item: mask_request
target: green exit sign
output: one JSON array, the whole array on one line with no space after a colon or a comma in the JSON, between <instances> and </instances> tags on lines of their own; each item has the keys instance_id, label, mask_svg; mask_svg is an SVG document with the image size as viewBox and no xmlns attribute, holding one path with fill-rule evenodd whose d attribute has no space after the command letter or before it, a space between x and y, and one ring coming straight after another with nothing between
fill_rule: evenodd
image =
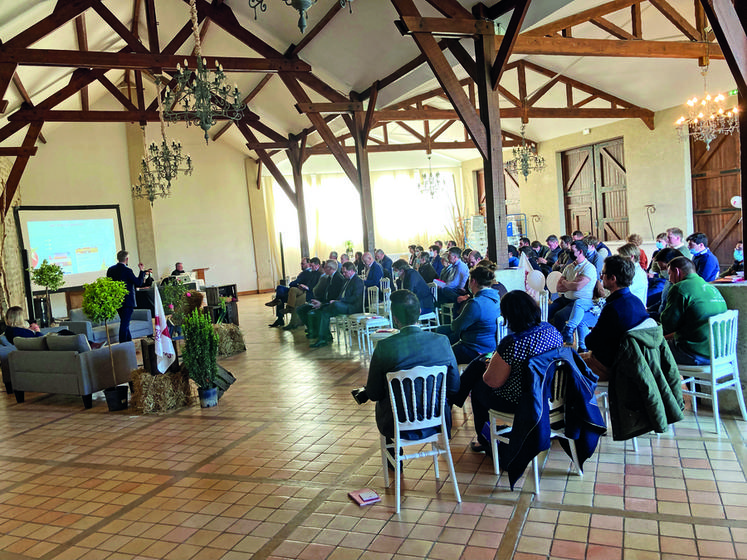
<instances>
[{"instance_id":1,"label":"green exit sign","mask_svg":"<svg viewBox=\"0 0 747 560\"><path fill-rule=\"evenodd\" d=\"M738 90L736 89L729 91L728 94L730 96L736 96L738 94Z\"/></svg>"}]
</instances>

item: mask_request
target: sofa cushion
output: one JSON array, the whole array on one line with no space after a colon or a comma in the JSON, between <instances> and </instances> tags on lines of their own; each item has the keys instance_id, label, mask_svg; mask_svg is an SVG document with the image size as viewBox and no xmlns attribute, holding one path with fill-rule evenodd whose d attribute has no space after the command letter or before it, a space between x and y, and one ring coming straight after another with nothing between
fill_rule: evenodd
<instances>
[{"instance_id":1,"label":"sofa cushion","mask_svg":"<svg viewBox=\"0 0 747 560\"><path fill-rule=\"evenodd\" d=\"M76 335L52 335L45 337L46 339L47 345L50 351L76 351L80 353L87 352L91 350L89 343L85 335L81 334Z\"/></svg>"},{"instance_id":2,"label":"sofa cushion","mask_svg":"<svg viewBox=\"0 0 747 560\"><path fill-rule=\"evenodd\" d=\"M18 350L27 351L44 351L48 350L46 339L46 337L35 337L31 338L19 337L14 337L14 344Z\"/></svg>"}]
</instances>

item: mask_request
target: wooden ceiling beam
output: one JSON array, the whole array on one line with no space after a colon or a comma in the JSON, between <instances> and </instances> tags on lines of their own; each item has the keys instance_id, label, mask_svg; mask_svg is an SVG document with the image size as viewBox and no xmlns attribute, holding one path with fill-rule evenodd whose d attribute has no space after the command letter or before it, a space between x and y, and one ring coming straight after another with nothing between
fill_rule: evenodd
<instances>
[{"instance_id":1,"label":"wooden ceiling beam","mask_svg":"<svg viewBox=\"0 0 747 560\"><path fill-rule=\"evenodd\" d=\"M656 41L641 40L626 41L603 39L589 39L535 36L524 33L518 37L514 46L513 54L550 55L647 58L695 59L709 54L711 59L725 59L720 45L715 44L706 44L694 42Z\"/></svg>"},{"instance_id":2,"label":"wooden ceiling beam","mask_svg":"<svg viewBox=\"0 0 747 560\"><path fill-rule=\"evenodd\" d=\"M32 156L36 155L38 148L35 146L27 147L22 146L20 147L0 147L0 156L10 157L21 156Z\"/></svg>"},{"instance_id":3,"label":"wooden ceiling beam","mask_svg":"<svg viewBox=\"0 0 747 560\"><path fill-rule=\"evenodd\" d=\"M248 105L264 87L269 81L273 75L268 73L264 75L260 81L242 101L243 105ZM229 121L223 125L213 137L212 140L215 141L219 138L233 125L233 121Z\"/></svg>"},{"instance_id":4,"label":"wooden ceiling beam","mask_svg":"<svg viewBox=\"0 0 747 560\"><path fill-rule=\"evenodd\" d=\"M525 114L530 118L637 118L653 120L653 111L637 107L579 108L555 107L551 108L541 107L505 107L500 109L500 118L518 118ZM422 109L424 110L411 109L395 111L384 110L375 113L374 118L377 123L422 120L455 120L459 115L453 110Z\"/></svg>"},{"instance_id":5,"label":"wooden ceiling beam","mask_svg":"<svg viewBox=\"0 0 747 560\"><path fill-rule=\"evenodd\" d=\"M20 184L20 180L31 155L20 155L17 156L9 174L5 187L4 206L2 209L2 217L4 218L11 207L16 193ZM43 123L39 122L30 124L23 142L22 147L29 149L34 147L36 141L41 131Z\"/></svg>"},{"instance_id":6,"label":"wooden ceiling beam","mask_svg":"<svg viewBox=\"0 0 747 560\"><path fill-rule=\"evenodd\" d=\"M425 0L444 16L450 18L473 19L473 17L469 10L460 5L456 0Z\"/></svg>"},{"instance_id":7,"label":"wooden ceiling beam","mask_svg":"<svg viewBox=\"0 0 747 560\"><path fill-rule=\"evenodd\" d=\"M137 111L138 109L119 89L116 85L111 82L106 76L101 76L98 80L123 106L127 110L133 111Z\"/></svg>"},{"instance_id":8,"label":"wooden ceiling beam","mask_svg":"<svg viewBox=\"0 0 747 560\"><path fill-rule=\"evenodd\" d=\"M698 41L702 40L701 34L697 30L665 0L649 0L650 4L656 8L659 12L682 33L692 41Z\"/></svg>"},{"instance_id":9,"label":"wooden ceiling beam","mask_svg":"<svg viewBox=\"0 0 747 560\"><path fill-rule=\"evenodd\" d=\"M70 0L63 2L57 2L51 14L4 43L5 46L11 48L25 48L35 43L66 23L75 18L92 6L100 2L100 0Z\"/></svg>"},{"instance_id":10,"label":"wooden ceiling beam","mask_svg":"<svg viewBox=\"0 0 747 560\"><path fill-rule=\"evenodd\" d=\"M273 177L295 207L297 204L297 198L295 193L272 159L270 154L263 148L250 148L253 149L262 163L268 170ZM247 146L251 144L255 145L259 143L256 137L246 124L247 123L237 122L237 127L248 142Z\"/></svg>"},{"instance_id":11,"label":"wooden ceiling beam","mask_svg":"<svg viewBox=\"0 0 747 560\"><path fill-rule=\"evenodd\" d=\"M391 110L407 108L411 106L433 98L439 96L445 96L443 88L439 87L426 92L411 97L388 106L383 109L387 110ZM472 82L471 78L466 78L459 81L460 86L464 87L465 86Z\"/></svg>"},{"instance_id":12,"label":"wooden ceiling beam","mask_svg":"<svg viewBox=\"0 0 747 560\"><path fill-rule=\"evenodd\" d=\"M83 52L88 51L87 34L85 19L85 14L82 14L75 18L75 33L78 46L78 49ZM88 86L84 86L80 91L81 99L81 107L84 111L89 110L89 105Z\"/></svg>"},{"instance_id":13,"label":"wooden ceiling beam","mask_svg":"<svg viewBox=\"0 0 747 560\"><path fill-rule=\"evenodd\" d=\"M491 83L490 85L493 91L497 89L505 66L515 46L516 40L519 35L529 4L529 0L517 0L508 26L506 32L502 37L497 50L495 61L493 61L490 76Z\"/></svg>"},{"instance_id":14,"label":"wooden ceiling beam","mask_svg":"<svg viewBox=\"0 0 747 560\"><path fill-rule=\"evenodd\" d=\"M470 17L470 19L459 19L437 18L414 16L402 16L399 22L400 31L404 29L406 33L428 33L434 35L461 36L466 37L477 35L493 35L495 30L494 25L492 21L480 20Z\"/></svg>"},{"instance_id":15,"label":"wooden ceiling beam","mask_svg":"<svg viewBox=\"0 0 747 560\"><path fill-rule=\"evenodd\" d=\"M642 0L613 0L606 3L557 20L525 32L523 35L540 36L553 36L557 33L563 30L588 21L595 18L602 17L615 12L629 7L636 4L640 4Z\"/></svg>"},{"instance_id":16,"label":"wooden ceiling beam","mask_svg":"<svg viewBox=\"0 0 747 560\"><path fill-rule=\"evenodd\" d=\"M145 53L86 52L65 50L29 49L12 49L0 48L0 63L12 63L24 66L42 66L92 68L146 70L162 69L171 72L175 71L178 65L183 66L186 61L188 67L197 68L197 57L193 56L169 55ZM290 60L282 57L270 59L263 58L219 57L204 57L205 61L214 64L213 60L219 60L225 72L277 72L282 71L307 72L311 70L310 65L300 60Z\"/></svg>"},{"instance_id":17,"label":"wooden ceiling beam","mask_svg":"<svg viewBox=\"0 0 747 560\"><path fill-rule=\"evenodd\" d=\"M158 23L156 15L155 0L145 0L145 9L146 21L148 36L149 50L155 53L160 52L159 40L157 27Z\"/></svg>"},{"instance_id":18,"label":"wooden ceiling beam","mask_svg":"<svg viewBox=\"0 0 747 560\"><path fill-rule=\"evenodd\" d=\"M18 91L24 102L28 104L29 107L33 107L34 105L18 74L14 73L12 80L14 85ZM38 138L45 145L47 142L40 130Z\"/></svg>"},{"instance_id":19,"label":"wooden ceiling beam","mask_svg":"<svg viewBox=\"0 0 747 560\"><path fill-rule=\"evenodd\" d=\"M501 0L492 6L486 8L485 13L488 18L493 20L497 19L506 14L515 8L517 0Z\"/></svg>"},{"instance_id":20,"label":"wooden ceiling beam","mask_svg":"<svg viewBox=\"0 0 747 560\"><path fill-rule=\"evenodd\" d=\"M402 144L369 144L367 149L371 153L391 153L413 151L425 151L430 147L431 150L475 149L474 143L470 140L464 141L442 142L421 142ZM309 154L313 155L330 154L331 152L325 142L317 145L307 148ZM341 148L347 153L355 153L355 147L352 145L346 145Z\"/></svg>"},{"instance_id":21,"label":"wooden ceiling beam","mask_svg":"<svg viewBox=\"0 0 747 560\"><path fill-rule=\"evenodd\" d=\"M731 0L700 0L706 15L720 44L728 56L725 57L737 85L742 100L747 98L747 10L741 5L738 12Z\"/></svg>"},{"instance_id":22,"label":"wooden ceiling beam","mask_svg":"<svg viewBox=\"0 0 747 560\"><path fill-rule=\"evenodd\" d=\"M304 48L310 44L313 40L328 24L342 8L339 2L334 2L332 6L316 25L307 33L305 33L303 39L296 45L292 45L288 52L291 57L296 57Z\"/></svg>"},{"instance_id":23,"label":"wooden ceiling beam","mask_svg":"<svg viewBox=\"0 0 747 560\"><path fill-rule=\"evenodd\" d=\"M303 114L310 113L351 113L359 111L363 111L363 104L360 102L350 102L326 103L297 103L295 106L299 113Z\"/></svg>"},{"instance_id":24,"label":"wooden ceiling beam","mask_svg":"<svg viewBox=\"0 0 747 560\"><path fill-rule=\"evenodd\" d=\"M605 18L600 16L601 17L593 18L589 22L618 39L625 40L634 40L638 38L635 35L616 25Z\"/></svg>"},{"instance_id":25,"label":"wooden ceiling beam","mask_svg":"<svg viewBox=\"0 0 747 560\"><path fill-rule=\"evenodd\" d=\"M99 1L93 3L92 7L101 18L124 40L132 51L137 52L146 53L150 51L140 42L139 37L132 33L108 8Z\"/></svg>"},{"instance_id":26,"label":"wooden ceiling beam","mask_svg":"<svg viewBox=\"0 0 747 560\"><path fill-rule=\"evenodd\" d=\"M458 39L455 38L451 39L447 39L447 44L450 51L470 77L471 81L476 81L477 76L477 72L475 60L461 43Z\"/></svg>"},{"instance_id":27,"label":"wooden ceiling beam","mask_svg":"<svg viewBox=\"0 0 747 560\"><path fill-rule=\"evenodd\" d=\"M250 119L242 118L240 122L244 123L272 140L276 142L282 142L287 141L287 138L264 123L257 117L257 118Z\"/></svg>"},{"instance_id":28,"label":"wooden ceiling beam","mask_svg":"<svg viewBox=\"0 0 747 560\"><path fill-rule=\"evenodd\" d=\"M130 122L156 122L160 120L158 111L139 110L117 111L106 110L96 111L54 110L35 109L22 109L10 115L7 121L24 123L33 122L99 122L103 123ZM227 120L227 117L216 116L215 120ZM250 116L247 121L252 120Z\"/></svg>"}]
</instances>

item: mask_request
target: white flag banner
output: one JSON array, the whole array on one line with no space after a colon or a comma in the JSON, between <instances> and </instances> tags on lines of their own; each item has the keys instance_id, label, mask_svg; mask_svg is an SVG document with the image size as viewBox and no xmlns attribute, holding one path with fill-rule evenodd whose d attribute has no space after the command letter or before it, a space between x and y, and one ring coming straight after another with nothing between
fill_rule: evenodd
<instances>
[{"instance_id":1,"label":"white flag banner","mask_svg":"<svg viewBox=\"0 0 747 560\"><path fill-rule=\"evenodd\" d=\"M160 373L165 373L169 367L175 360L175 352L168 328L166 319L158 287L154 286L155 332L154 336L155 342L155 351L157 358L157 367Z\"/></svg>"}]
</instances>

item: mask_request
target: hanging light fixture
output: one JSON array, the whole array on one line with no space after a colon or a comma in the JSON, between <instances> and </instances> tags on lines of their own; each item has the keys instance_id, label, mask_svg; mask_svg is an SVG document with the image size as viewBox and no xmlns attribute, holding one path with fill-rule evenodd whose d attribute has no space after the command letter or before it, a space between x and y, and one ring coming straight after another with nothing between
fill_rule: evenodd
<instances>
[{"instance_id":1,"label":"hanging light fixture","mask_svg":"<svg viewBox=\"0 0 747 560\"><path fill-rule=\"evenodd\" d=\"M196 0L190 0L190 10L197 62L197 69L193 71L187 68L187 60L183 69L178 64L176 74L177 84L174 92L167 88L164 102L169 108L163 113L168 121L186 121L188 126L193 123L203 129L206 143L209 139L208 131L215 123L216 116L239 121L246 106L241 102L241 95L236 85L232 87L226 83L226 76L219 62L215 59L215 68L212 72L207 66L207 60L202 59L197 15Z\"/></svg>"},{"instance_id":2,"label":"hanging light fixture","mask_svg":"<svg viewBox=\"0 0 747 560\"><path fill-rule=\"evenodd\" d=\"M679 118L675 123L682 141L690 137L697 141L701 141L705 143L708 151L712 141L721 134L728 135L739 130L738 117L738 106L728 110L724 106L726 98L723 94L719 94L714 97L709 94L707 84L708 60L706 56L706 64L700 68L704 83L704 93L701 99L694 97L686 102L688 114Z\"/></svg>"},{"instance_id":3,"label":"hanging light fixture","mask_svg":"<svg viewBox=\"0 0 747 560\"><path fill-rule=\"evenodd\" d=\"M287 6L291 6L299 12L298 28L303 34L307 26L307 10L318 1L316 0L283 0ZM254 9L255 17L255 21L257 18L257 12L258 8L262 12L266 12L267 8L266 0L249 0L249 7ZM350 9L350 13L352 13L352 4L353 0L339 0L340 6L344 8L347 4Z\"/></svg>"},{"instance_id":4,"label":"hanging light fixture","mask_svg":"<svg viewBox=\"0 0 747 560\"><path fill-rule=\"evenodd\" d=\"M171 181L176 179L179 172L189 176L193 171L192 161L189 155L183 155L181 143L175 142L168 143L165 132L165 125L163 115L163 105L161 99L161 91L160 80L157 80L159 112L162 142L159 147L155 142L147 146L144 126L142 127L144 155L141 161L141 171L138 177L138 181L133 187L133 198L148 198L152 205L156 198L164 198L170 196Z\"/></svg>"},{"instance_id":5,"label":"hanging light fixture","mask_svg":"<svg viewBox=\"0 0 747 560\"><path fill-rule=\"evenodd\" d=\"M527 145L525 137L525 123L521 124L521 145L513 148L513 159L505 163L505 168L513 174L519 174L523 175L526 181L530 173L544 171L546 164L544 158L536 153L536 149Z\"/></svg>"},{"instance_id":6,"label":"hanging light fixture","mask_svg":"<svg viewBox=\"0 0 747 560\"><path fill-rule=\"evenodd\" d=\"M428 173L422 173L422 177L418 184L418 189L421 194L428 194L431 198L435 198L445 187L445 182L438 171L433 175L431 164L431 154L428 154Z\"/></svg>"}]
</instances>

